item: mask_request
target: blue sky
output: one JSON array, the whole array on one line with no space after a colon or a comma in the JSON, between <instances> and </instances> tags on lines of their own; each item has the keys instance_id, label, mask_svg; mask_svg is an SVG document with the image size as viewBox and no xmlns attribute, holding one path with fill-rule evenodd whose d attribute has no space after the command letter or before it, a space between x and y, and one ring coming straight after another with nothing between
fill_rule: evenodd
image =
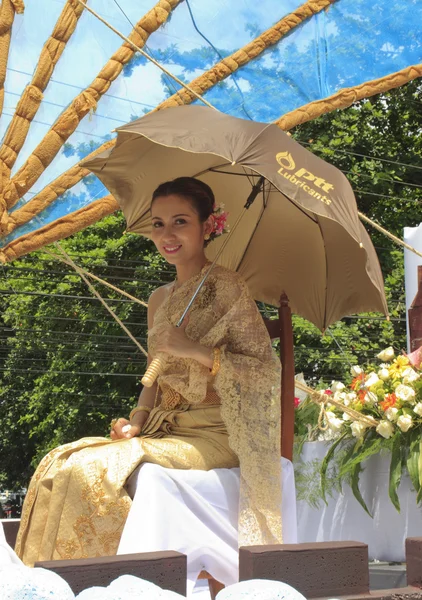
<instances>
[{"instance_id":1,"label":"blue sky","mask_svg":"<svg viewBox=\"0 0 422 600\"><path fill-rule=\"evenodd\" d=\"M418 0L339 0L328 10L311 19L230 79L207 94L207 99L224 111L246 118L269 121L308 102L326 97L341 88L355 85L422 62L422 44L419 33L422 16L422 2ZM302 4L302 0L211 0L188 0L197 27L207 40L196 31L186 1L175 10L169 23L149 38L147 50L162 61L169 70L188 81L219 60L218 54L226 55L237 49ZM59 61L14 170L20 167L40 141L62 111L80 91L90 83L115 50L121 45L122 40L86 11ZM120 76L100 102L96 113L86 117L68 141L82 154L81 144L100 144L114 128L149 110L165 98L168 91L161 72L154 65L138 60L131 70ZM65 4L65 0L26 0L25 13L15 18L5 88L5 106L0 126L2 138L21 94L30 80L42 48ZM154 0L90 0L89 5L126 35L133 24L155 4ZM46 223L93 200L106 192L99 184L82 182L72 190L73 199L59 202L40 218ZM78 152L60 152L24 200L29 199L53 179L78 161ZM14 237L39 226L39 222L15 232Z\"/></svg>"}]
</instances>

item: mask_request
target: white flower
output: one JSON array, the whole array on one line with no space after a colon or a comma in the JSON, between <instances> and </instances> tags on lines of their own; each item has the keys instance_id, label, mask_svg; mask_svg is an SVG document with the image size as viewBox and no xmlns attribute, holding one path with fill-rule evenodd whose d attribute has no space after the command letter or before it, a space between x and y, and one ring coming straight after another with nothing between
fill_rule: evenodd
<instances>
[{"instance_id":1,"label":"white flower","mask_svg":"<svg viewBox=\"0 0 422 600\"><path fill-rule=\"evenodd\" d=\"M393 347L392 348L391 346L380 352L377 356L380 360L385 361L389 361L393 359L395 355Z\"/></svg>"},{"instance_id":2,"label":"white flower","mask_svg":"<svg viewBox=\"0 0 422 600\"><path fill-rule=\"evenodd\" d=\"M345 402L344 401L346 397L346 393L344 392L338 392L338 391L334 393L333 398L333 399L341 402Z\"/></svg>"},{"instance_id":3,"label":"white flower","mask_svg":"<svg viewBox=\"0 0 422 600\"><path fill-rule=\"evenodd\" d=\"M334 413L332 412L327 412L326 415L327 422L330 429L334 432L339 432L343 427L344 423L342 419L336 417Z\"/></svg>"},{"instance_id":4,"label":"white flower","mask_svg":"<svg viewBox=\"0 0 422 600\"><path fill-rule=\"evenodd\" d=\"M356 401L357 395L355 392L351 392L346 394L346 399L350 402Z\"/></svg>"},{"instance_id":5,"label":"white flower","mask_svg":"<svg viewBox=\"0 0 422 600\"><path fill-rule=\"evenodd\" d=\"M343 389L344 391L345 386L342 382L336 381L332 381L331 387L331 391L334 393L337 392L341 392Z\"/></svg>"},{"instance_id":6,"label":"white flower","mask_svg":"<svg viewBox=\"0 0 422 600\"><path fill-rule=\"evenodd\" d=\"M376 403L378 400L377 396L375 393L371 392L367 392L365 395L365 402L372 404Z\"/></svg>"},{"instance_id":7,"label":"white flower","mask_svg":"<svg viewBox=\"0 0 422 600\"><path fill-rule=\"evenodd\" d=\"M388 369L384 367L385 368L381 368L378 372L378 376L381 380L386 381L390 376Z\"/></svg>"},{"instance_id":8,"label":"white flower","mask_svg":"<svg viewBox=\"0 0 422 600\"><path fill-rule=\"evenodd\" d=\"M411 416L406 414L407 415L402 415L398 418L397 423L398 427L404 432L406 432L411 428L413 424L413 420Z\"/></svg>"},{"instance_id":9,"label":"white flower","mask_svg":"<svg viewBox=\"0 0 422 600\"><path fill-rule=\"evenodd\" d=\"M415 401L415 390L409 386L401 384L399 384L395 390L396 395L399 399L413 404Z\"/></svg>"},{"instance_id":10,"label":"white flower","mask_svg":"<svg viewBox=\"0 0 422 600\"><path fill-rule=\"evenodd\" d=\"M389 439L393 433L393 426L390 422L386 420L382 420L377 427L376 430L380 435L387 439Z\"/></svg>"},{"instance_id":11,"label":"white flower","mask_svg":"<svg viewBox=\"0 0 422 600\"><path fill-rule=\"evenodd\" d=\"M351 425L351 431L353 436L357 438L361 438L365 432L366 428L366 425L360 422L356 421L354 421Z\"/></svg>"},{"instance_id":12,"label":"white flower","mask_svg":"<svg viewBox=\"0 0 422 600\"><path fill-rule=\"evenodd\" d=\"M343 421L347 421L351 420L351 418L345 411L342 416L343 420Z\"/></svg>"},{"instance_id":13,"label":"white flower","mask_svg":"<svg viewBox=\"0 0 422 600\"><path fill-rule=\"evenodd\" d=\"M419 379L420 375L411 367L407 367L402 373L402 375L403 383L407 384L415 381Z\"/></svg>"},{"instance_id":14,"label":"white flower","mask_svg":"<svg viewBox=\"0 0 422 600\"><path fill-rule=\"evenodd\" d=\"M419 402L414 406L413 410L417 415L422 416L422 403L420 402Z\"/></svg>"},{"instance_id":15,"label":"white flower","mask_svg":"<svg viewBox=\"0 0 422 600\"><path fill-rule=\"evenodd\" d=\"M397 414L399 410L398 408L394 407L390 407L385 411L385 415L388 420L393 422L397 420Z\"/></svg>"},{"instance_id":16,"label":"white flower","mask_svg":"<svg viewBox=\"0 0 422 600\"><path fill-rule=\"evenodd\" d=\"M355 365L351 367L350 371L352 376L356 377L360 375L363 371L362 370L358 365Z\"/></svg>"},{"instance_id":17,"label":"white flower","mask_svg":"<svg viewBox=\"0 0 422 600\"><path fill-rule=\"evenodd\" d=\"M368 388L380 381L380 380L378 376L375 372L371 372L368 376L365 381L365 387Z\"/></svg>"}]
</instances>

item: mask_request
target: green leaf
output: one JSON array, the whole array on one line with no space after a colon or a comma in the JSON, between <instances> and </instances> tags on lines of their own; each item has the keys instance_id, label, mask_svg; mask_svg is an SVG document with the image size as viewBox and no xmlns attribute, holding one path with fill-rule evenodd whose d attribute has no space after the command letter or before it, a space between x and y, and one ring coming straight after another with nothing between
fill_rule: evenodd
<instances>
[{"instance_id":1,"label":"green leaf","mask_svg":"<svg viewBox=\"0 0 422 600\"><path fill-rule=\"evenodd\" d=\"M320 474L321 478L321 491L324 502L327 504L326 496L327 480L327 469L332 458L333 458L335 451L337 447L343 440L347 436L348 432L346 431L338 438L333 443L329 449L323 460L321 464Z\"/></svg>"},{"instance_id":2,"label":"green leaf","mask_svg":"<svg viewBox=\"0 0 422 600\"><path fill-rule=\"evenodd\" d=\"M400 431L394 436L391 454L391 458L389 480L389 496L397 511L400 512L400 505L397 491L400 483L402 470L402 460L401 437Z\"/></svg>"},{"instance_id":3,"label":"green leaf","mask_svg":"<svg viewBox=\"0 0 422 600\"><path fill-rule=\"evenodd\" d=\"M363 469L360 462L354 465L351 478L351 488L355 497L360 504L370 517L372 518L372 515L369 510L361 494L359 487L359 480L360 474Z\"/></svg>"},{"instance_id":4,"label":"green leaf","mask_svg":"<svg viewBox=\"0 0 422 600\"><path fill-rule=\"evenodd\" d=\"M378 453L384 441L382 437L370 432L364 437L364 442L361 446L359 451L355 453L346 461L344 461L340 469L339 476L343 477L354 470L355 465L360 463L367 459L374 454Z\"/></svg>"},{"instance_id":5,"label":"green leaf","mask_svg":"<svg viewBox=\"0 0 422 600\"><path fill-rule=\"evenodd\" d=\"M407 469L413 486L417 494L419 494L421 487L419 466L420 458L420 433L417 429L416 431L412 431L410 435L409 452L406 462Z\"/></svg>"}]
</instances>

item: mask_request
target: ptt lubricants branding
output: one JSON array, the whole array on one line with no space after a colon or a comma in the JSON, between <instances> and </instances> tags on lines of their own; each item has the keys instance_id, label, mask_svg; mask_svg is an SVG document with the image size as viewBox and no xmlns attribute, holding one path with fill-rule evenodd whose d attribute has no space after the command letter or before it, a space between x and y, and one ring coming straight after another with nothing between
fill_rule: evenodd
<instances>
[{"instance_id":1,"label":"ptt lubricants branding","mask_svg":"<svg viewBox=\"0 0 422 600\"><path fill-rule=\"evenodd\" d=\"M281 168L277 172L285 178L302 189L312 197L317 199L330 206L332 200L326 196L323 192L329 192L334 189L333 185L322 178L317 176L309 171L303 168L296 169L296 165L290 153L286 151L287 152L280 152L276 155L276 159ZM308 184L312 182L312 186Z\"/></svg>"}]
</instances>

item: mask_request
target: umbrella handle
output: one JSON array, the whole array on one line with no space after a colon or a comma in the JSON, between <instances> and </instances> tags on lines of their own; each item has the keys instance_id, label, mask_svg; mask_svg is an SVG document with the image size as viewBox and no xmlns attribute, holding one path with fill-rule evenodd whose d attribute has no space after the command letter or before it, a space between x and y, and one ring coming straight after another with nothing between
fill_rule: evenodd
<instances>
[{"instance_id":1,"label":"umbrella handle","mask_svg":"<svg viewBox=\"0 0 422 600\"><path fill-rule=\"evenodd\" d=\"M152 387L157 378L161 373L165 365L166 357L164 353L159 353L152 361L149 366L145 374L141 380L141 383L146 387Z\"/></svg>"}]
</instances>

